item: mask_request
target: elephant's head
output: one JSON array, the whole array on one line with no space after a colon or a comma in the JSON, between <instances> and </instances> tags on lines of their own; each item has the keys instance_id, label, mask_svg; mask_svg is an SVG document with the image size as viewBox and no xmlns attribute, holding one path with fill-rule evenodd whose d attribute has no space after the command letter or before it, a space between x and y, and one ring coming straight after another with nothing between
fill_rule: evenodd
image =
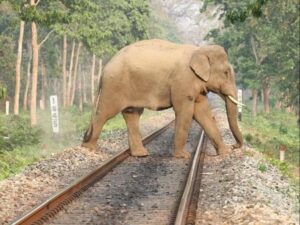
<instances>
[{"instance_id":1,"label":"elephant's head","mask_svg":"<svg viewBox=\"0 0 300 225\"><path fill-rule=\"evenodd\" d=\"M224 100L226 104L227 116L230 128L237 143L233 146L237 148L242 146L243 142L242 136L238 126L237 119L237 104L241 104L236 101L237 97L237 91L235 81L235 76L234 71L232 65L228 62L228 58L226 53L223 47L215 45L211 45L207 46L201 47L193 53L190 63L190 67L195 74L201 79L205 82L205 86L207 90L216 93L221 96Z\"/></svg>"}]
</instances>

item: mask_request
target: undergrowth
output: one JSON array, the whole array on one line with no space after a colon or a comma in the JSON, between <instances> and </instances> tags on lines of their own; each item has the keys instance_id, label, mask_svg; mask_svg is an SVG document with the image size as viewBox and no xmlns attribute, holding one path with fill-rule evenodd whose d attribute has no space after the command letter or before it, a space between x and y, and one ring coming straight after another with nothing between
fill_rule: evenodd
<instances>
[{"instance_id":1,"label":"undergrowth","mask_svg":"<svg viewBox=\"0 0 300 225\"><path fill-rule=\"evenodd\" d=\"M295 176L294 172L298 168L299 170L299 128L297 122L297 118L294 114L283 111L272 109L272 112L268 114L259 113L256 117L252 117L251 112L246 109L243 113L242 122L240 122L245 141L252 146L264 154L270 163L278 168L282 171L284 175L291 177ZM283 145L286 147L285 160L284 162L279 161L279 145Z\"/></svg>"},{"instance_id":2,"label":"undergrowth","mask_svg":"<svg viewBox=\"0 0 300 225\"><path fill-rule=\"evenodd\" d=\"M77 108L71 108L67 110L60 110L59 115L59 122L60 132L58 136L54 136L52 132L51 115L49 111L38 111L38 126L34 128L30 127L29 113L23 113L19 116L7 116L0 113L0 180L4 179L23 170L26 166L55 153L59 152L68 147L79 145L81 143L84 132L88 127L90 122L91 116L90 108L85 109L83 112L79 112ZM106 123L101 134L101 139L106 139L110 133L116 131L114 130L126 129L125 121L121 115L117 115ZM147 119L155 113L150 111L145 111L142 116L142 117Z\"/></svg>"}]
</instances>

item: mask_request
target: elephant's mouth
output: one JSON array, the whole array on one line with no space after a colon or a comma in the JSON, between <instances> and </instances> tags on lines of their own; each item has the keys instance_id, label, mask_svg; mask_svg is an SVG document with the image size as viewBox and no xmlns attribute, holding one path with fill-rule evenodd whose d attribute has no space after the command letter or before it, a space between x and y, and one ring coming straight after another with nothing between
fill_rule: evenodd
<instances>
[{"instance_id":1,"label":"elephant's mouth","mask_svg":"<svg viewBox=\"0 0 300 225\"><path fill-rule=\"evenodd\" d=\"M244 104L236 100L236 99L229 95L226 96L235 104L241 106L246 106Z\"/></svg>"}]
</instances>

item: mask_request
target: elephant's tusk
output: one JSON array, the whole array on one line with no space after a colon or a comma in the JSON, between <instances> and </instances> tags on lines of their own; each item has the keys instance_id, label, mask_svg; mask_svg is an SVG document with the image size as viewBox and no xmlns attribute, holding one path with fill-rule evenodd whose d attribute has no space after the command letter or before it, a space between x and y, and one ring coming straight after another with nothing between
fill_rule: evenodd
<instances>
[{"instance_id":1,"label":"elephant's tusk","mask_svg":"<svg viewBox=\"0 0 300 225\"><path fill-rule=\"evenodd\" d=\"M228 98L234 103L240 106L247 106L245 105L244 104L239 102L235 99L232 97L228 95Z\"/></svg>"}]
</instances>

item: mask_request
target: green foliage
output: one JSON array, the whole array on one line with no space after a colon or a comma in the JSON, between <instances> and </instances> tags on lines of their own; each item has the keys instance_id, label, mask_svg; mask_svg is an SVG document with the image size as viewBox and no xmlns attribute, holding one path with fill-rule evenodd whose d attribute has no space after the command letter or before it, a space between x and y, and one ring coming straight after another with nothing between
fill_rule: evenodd
<instances>
[{"instance_id":1,"label":"green foliage","mask_svg":"<svg viewBox=\"0 0 300 225\"><path fill-rule=\"evenodd\" d=\"M280 144L286 146L286 159L287 163L295 166L299 166L299 128L297 124L297 118L294 114L281 111L275 111L267 115L263 114L259 114L258 116L253 118L248 111L243 111L243 119L241 123L243 135L244 135L246 142L252 145L272 159L279 159L279 148Z\"/></svg>"},{"instance_id":2,"label":"green foliage","mask_svg":"<svg viewBox=\"0 0 300 225\"><path fill-rule=\"evenodd\" d=\"M19 14L19 18L27 22L35 22L39 25L55 31L60 35L65 34L83 42L88 49L99 56L106 54L112 54L122 47L138 40L145 39L148 37L148 23L150 15L150 9L149 2L145 0L67 0L63 1L57 0L46 0L40 1L38 5L31 5L26 1L19 1L9 0L10 3Z\"/></svg>"},{"instance_id":3,"label":"green foliage","mask_svg":"<svg viewBox=\"0 0 300 225\"><path fill-rule=\"evenodd\" d=\"M229 16L231 12L234 23L224 21L226 30L215 30L210 33L207 38L213 37L215 42L224 46L229 53L230 59L235 66L239 83L243 88L259 89L265 86L272 86L272 95L284 102L286 106L294 106L299 107L299 15L299 8L296 0L281 1L277 0L273 1L264 1L256 0L249 3L242 1L235 1L224 0L216 2L224 4L226 12Z\"/></svg>"},{"instance_id":4,"label":"green foliage","mask_svg":"<svg viewBox=\"0 0 300 225\"><path fill-rule=\"evenodd\" d=\"M265 172L266 172L268 168L266 164L264 163L259 163L258 166L258 170L264 173Z\"/></svg>"},{"instance_id":5,"label":"green foliage","mask_svg":"<svg viewBox=\"0 0 300 225\"><path fill-rule=\"evenodd\" d=\"M0 82L0 100L6 97L7 93L7 88L2 85L1 84Z\"/></svg>"},{"instance_id":6,"label":"green foliage","mask_svg":"<svg viewBox=\"0 0 300 225\"><path fill-rule=\"evenodd\" d=\"M7 94L7 88L5 87L10 87L13 85L14 81L13 75L14 73L15 62L14 45L14 41L9 37L0 35L0 91L1 89L0 94L2 98ZM8 89L11 93L12 90Z\"/></svg>"},{"instance_id":7,"label":"green foliage","mask_svg":"<svg viewBox=\"0 0 300 225\"><path fill-rule=\"evenodd\" d=\"M0 115L0 153L4 151L12 150L19 147L26 146L35 145L38 143L41 136L41 130L38 128L31 128L30 126L29 119L25 117Z\"/></svg>"},{"instance_id":8,"label":"green foliage","mask_svg":"<svg viewBox=\"0 0 300 225\"><path fill-rule=\"evenodd\" d=\"M148 22L150 14L150 9L148 1L144 0L140 1L134 0L78 0L74 1L63 1L68 10L68 17L67 24L59 23L53 26L56 31L60 33L67 33L68 35L80 40L94 53L99 56L106 54L112 54L122 47L138 40L145 39L148 37Z\"/></svg>"},{"instance_id":9,"label":"green foliage","mask_svg":"<svg viewBox=\"0 0 300 225\"><path fill-rule=\"evenodd\" d=\"M13 174L15 174L19 172L26 166L36 161L41 157L42 157L40 149L35 145L33 146L28 146L18 147L16 148L12 151L7 151L1 152L0 157L0 180L4 179L8 177Z\"/></svg>"},{"instance_id":10,"label":"green foliage","mask_svg":"<svg viewBox=\"0 0 300 225\"><path fill-rule=\"evenodd\" d=\"M251 17L255 17L258 18L262 16L263 12L263 6L266 5L269 0L253 0L249 1L229 0L205 0L202 7L201 11L205 11L207 8L208 4L222 4L225 12L226 12L223 16L225 15L226 20L231 23L242 22L244 22L247 18Z\"/></svg>"},{"instance_id":11,"label":"green foliage","mask_svg":"<svg viewBox=\"0 0 300 225\"><path fill-rule=\"evenodd\" d=\"M291 173L292 167L289 163L285 161L281 161L277 159L273 158L269 158L268 160L271 164L277 168L286 176L291 177L292 175Z\"/></svg>"},{"instance_id":12,"label":"green foliage","mask_svg":"<svg viewBox=\"0 0 300 225\"><path fill-rule=\"evenodd\" d=\"M55 23L65 23L65 24L69 22L68 12L64 5L59 1L49 1L45 0L40 2L38 6L34 6L30 5L25 1L26 2L20 4L20 18L25 21L27 22L31 22L33 21L37 23L42 25L49 26Z\"/></svg>"},{"instance_id":13,"label":"green foliage","mask_svg":"<svg viewBox=\"0 0 300 225\"><path fill-rule=\"evenodd\" d=\"M42 158L61 151L67 147L79 145L81 143L83 135L89 123L91 114L90 108L86 108L83 112L79 112L77 108L74 107L67 110L60 110L60 132L59 137L54 138L52 132L50 112L44 111L38 111L39 120L43 121L39 129L33 129L28 126L28 115L23 114L19 117L15 116L8 116L0 115L0 180L18 172L28 165L33 163ZM125 121L120 114L107 122L104 127L101 137L102 140L109 138L118 130L122 130L126 129ZM11 146L10 143L3 143L3 137L6 142L7 133L1 133L7 130L11 131L9 134L12 140L17 134L18 143L16 143L11 151L7 151L3 146ZM142 116L145 120L158 113L146 110ZM18 129L21 131L16 131Z\"/></svg>"},{"instance_id":14,"label":"green foliage","mask_svg":"<svg viewBox=\"0 0 300 225\"><path fill-rule=\"evenodd\" d=\"M16 34L18 31L19 20L17 12L13 10L15 9L13 7L9 2L5 1L2 1L4 2L0 3L0 34L10 36L11 38L11 34Z\"/></svg>"}]
</instances>

